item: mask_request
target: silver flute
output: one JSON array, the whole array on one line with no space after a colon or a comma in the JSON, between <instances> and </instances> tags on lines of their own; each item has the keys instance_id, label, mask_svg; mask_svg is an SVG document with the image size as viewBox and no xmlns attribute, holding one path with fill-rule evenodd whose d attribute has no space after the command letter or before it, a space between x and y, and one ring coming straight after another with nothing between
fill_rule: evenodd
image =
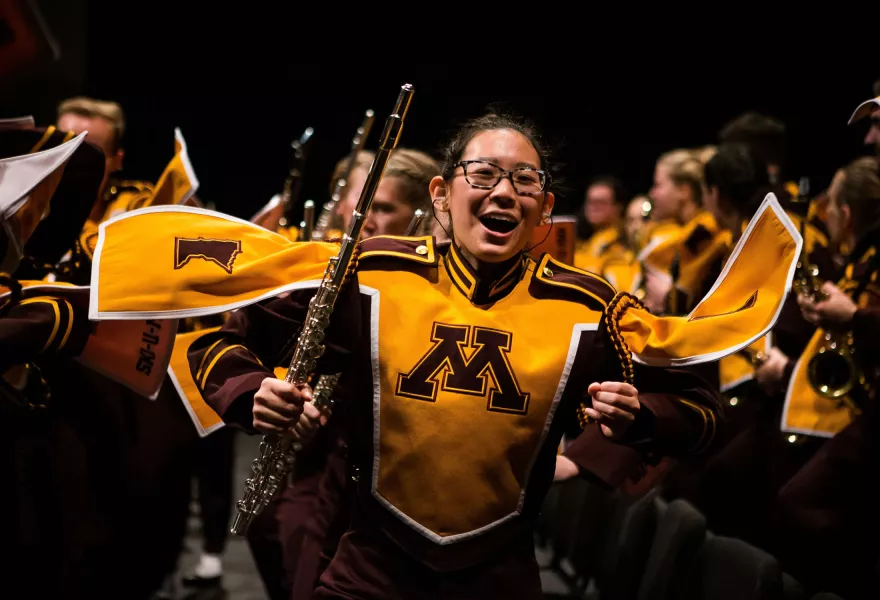
<instances>
[{"instance_id":1,"label":"silver flute","mask_svg":"<svg viewBox=\"0 0 880 600\"><path fill-rule=\"evenodd\" d=\"M401 88L393 113L387 118L378 149L352 217L348 232L343 236L338 254L331 258L315 295L311 301L284 381L299 386L307 384L316 367L316 363L325 350L324 337L335 302L348 274L367 214L391 153L396 147L414 91L413 85L405 84ZM252 463L252 473L245 483L244 496L237 502L237 510L231 531L238 535L244 535L251 523L275 498L295 462L295 453L301 449L301 444L294 442L294 433L265 435L261 441L259 455ZM330 392L313 395L314 404L321 411L325 411L330 401ZM335 380L325 382L335 385ZM317 404L320 398L323 405Z\"/></svg>"}]
</instances>

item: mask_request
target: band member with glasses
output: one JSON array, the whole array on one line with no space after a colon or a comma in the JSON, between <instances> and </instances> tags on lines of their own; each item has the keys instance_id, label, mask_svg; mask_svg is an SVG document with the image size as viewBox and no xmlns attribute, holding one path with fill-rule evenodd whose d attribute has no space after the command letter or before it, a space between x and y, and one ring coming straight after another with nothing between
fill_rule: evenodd
<instances>
[{"instance_id":1,"label":"band member with glasses","mask_svg":"<svg viewBox=\"0 0 880 600\"><path fill-rule=\"evenodd\" d=\"M674 367L680 360L692 364L726 354L772 325L800 244L770 197L743 250L745 263L768 251L782 258L757 267L733 268L700 320L659 319L597 276L544 256L534 260L526 251L537 225L549 219L555 200L550 156L534 128L512 117L492 114L465 123L446 148L442 172L428 186L438 214L449 214L451 242L437 245L433 239L376 237L361 242L322 339L325 350L315 368L317 374L343 373L352 504L351 523L315 592L316 598L543 598L531 529L554 474L559 441L574 418L585 428L565 452L582 474L616 488L632 472L661 458L705 451L712 444L717 428L717 393L692 367ZM149 313L154 318L228 310L230 286L248 285L233 301L241 306L217 334L206 336L189 351L190 367L204 398L225 421L262 433L287 434L307 444L321 422L308 385L292 385L274 377L270 367L283 363L302 324L315 286L341 248L335 243L289 244L255 226L214 215L166 211L121 218L105 230L95 316L98 320ZM175 238L208 231L217 236L220 267L241 261L230 269L197 263L190 269L130 272L127 261L144 245L173 248ZM129 286L149 276L150 292L134 299L117 286L99 284L119 272L130 274ZM278 250L238 255L238 244L276 243ZM758 294L756 303L742 309L742 296ZM636 353L649 353L653 367L636 358ZM175 221L173 236L159 225ZM260 302L282 288L290 293Z\"/></svg>"},{"instance_id":2,"label":"band member with glasses","mask_svg":"<svg viewBox=\"0 0 880 600\"><path fill-rule=\"evenodd\" d=\"M602 266L608 258L619 256L627 250L626 241L623 226L624 220L623 216L626 200L628 196L622 182L614 176L600 176L593 179L588 185L581 213L578 217L580 239L576 245L574 266L598 274L602 274Z\"/></svg>"},{"instance_id":3,"label":"band member with glasses","mask_svg":"<svg viewBox=\"0 0 880 600\"><path fill-rule=\"evenodd\" d=\"M384 309L379 309L380 370L395 374L396 397L383 381L382 418L377 448L371 450L373 434L353 429L349 446L351 469L359 493L349 529L321 580L315 597L363 597L402 598L434 594L440 597L542 597L527 518L509 515L510 503L531 487L516 482L530 480L536 499L526 501L533 513L551 480L562 421L547 420L555 433L539 444L536 437L547 419L546 405L558 383L558 363L570 345L572 318L592 320L611 298L612 288L597 278L563 265L539 266L522 254L535 226L549 216L554 201L547 153L532 128L506 117L491 115L469 122L448 145L444 173L430 182L436 212L450 217L451 244L440 246L380 239L364 241L358 273L362 284L382 285ZM690 418L690 408L654 410L648 407L675 406L674 396L646 394L653 385L671 385L664 374L646 372L643 391L613 380L615 375L585 372L572 383L594 399L588 414L598 421L612 453L626 440L662 439L661 431L676 421L689 433L660 446L669 451L691 447L706 432ZM231 390L228 372L208 372L203 392L219 413L265 432L278 432L311 415L311 405L300 405L303 393L276 379L253 380L260 388ZM457 367L439 384L421 378L449 347L442 340L465 342L499 349L470 359L492 362L496 392L470 381L473 369ZM240 373L245 361L258 373L266 373L250 356L264 348L246 310L224 327L221 344L241 340L250 351L235 352ZM712 390L690 371L679 371L674 391L709 411L714 410ZM371 423L374 419L371 399L350 397L351 424ZM301 312L291 297L260 308L286 320ZM191 355L191 364L199 363L215 340L208 340ZM358 380L367 364L357 361L350 376ZM368 458L376 451L383 466L377 473ZM550 310L558 315L535 330L532 320L550 318ZM371 472L378 476L378 495L370 492ZM534 471L521 461L537 451ZM586 333L581 352L599 340ZM366 334L357 345L348 339L352 354L370 338ZM567 287L554 286L550 269ZM650 433L641 425L651 413Z\"/></svg>"}]
</instances>

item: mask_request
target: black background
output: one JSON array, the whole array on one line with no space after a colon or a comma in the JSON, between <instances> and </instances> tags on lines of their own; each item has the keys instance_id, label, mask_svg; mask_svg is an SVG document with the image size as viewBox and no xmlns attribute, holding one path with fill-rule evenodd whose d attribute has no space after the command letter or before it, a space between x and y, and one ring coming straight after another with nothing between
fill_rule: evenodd
<instances>
[{"instance_id":1,"label":"black background","mask_svg":"<svg viewBox=\"0 0 880 600\"><path fill-rule=\"evenodd\" d=\"M709 51L687 54L655 44L644 49L629 45L614 54L559 47L535 65L524 63L495 43L473 48L416 28L404 36L397 25L365 25L351 43L345 43L345 31L331 27L313 32L314 20L295 19L297 7L239 3L207 10L185 3L36 0L63 53L59 60L40 63L5 85L0 101L0 117L33 114L41 125L55 121L55 105L68 95L83 94L121 102L128 118L124 175L155 181L173 153L173 127L181 127L201 186L197 196L223 211L247 218L280 189L289 163L289 143L311 125L315 130L302 199L326 200L332 166L345 155L367 107L376 111L376 122L366 147L373 148L402 83L412 83L416 90L400 144L434 153L458 121L480 114L490 102L502 102L535 120L558 146L565 186L556 213L576 211L588 178L607 171L623 177L633 193L648 191L657 155L672 148L713 144L723 123L747 110L763 111L785 121L789 132L789 155L785 178L812 177L814 193L826 185L837 167L868 150L861 145L867 125L847 127L847 120L858 103L872 96L872 83L880 74L868 61L819 59L793 54L784 60L738 56L723 61ZM427 56L417 48L419 40L448 51L443 62L407 63L412 57Z\"/></svg>"}]
</instances>

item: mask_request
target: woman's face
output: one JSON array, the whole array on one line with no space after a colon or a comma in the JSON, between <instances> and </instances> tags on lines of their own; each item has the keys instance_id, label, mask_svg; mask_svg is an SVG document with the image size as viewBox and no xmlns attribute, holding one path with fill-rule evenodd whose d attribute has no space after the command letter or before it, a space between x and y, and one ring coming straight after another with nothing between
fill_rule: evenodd
<instances>
[{"instance_id":1,"label":"woman's face","mask_svg":"<svg viewBox=\"0 0 880 600\"><path fill-rule=\"evenodd\" d=\"M461 161L484 161L468 165L467 178L464 166L457 165L448 183L438 176L431 183L432 198L439 206L447 206L451 214L452 232L455 243L479 262L496 263L510 259L522 251L531 239L533 231L541 220L544 211L550 213L554 200L553 194L540 191L542 178L533 171L541 168L538 154L526 137L513 130L502 129L481 132L472 139L463 153ZM497 184L497 167L510 171L525 167L526 169L501 178ZM481 189L471 184L494 186L489 189ZM516 188L511 181L511 176L518 183Z\"/></svg>"},{"instance_id":2,"label":"woman's face","mask_svg":"<svg viewBox=\"0 0 880 600\"><path fill-rule=\"evenodd\" d=\"M627 238L631 243L636 244L640 238L644 226L645 220L643 216L643 204L645 201L643 197L632 200L627 206L625 225L625 230Z\"/></svg>"},{"instance_id":3,"label":"woman's face","mask_svg":"<svg viewBox=\"0 0 880 600\"><path fill-rule=\"evenodd\" d=\"M680 186L676 185L669 176L668 170L663 164L657 164L655 168L654 183L649 193L652 201L652 219L658 221L678 218L684 198L684 194Z\"/></svg>"},{"instance_id":4,"label":"woman's face","mask_svg":"<svg viewBox=\"0 0 880 600\"><path fill-rule=\"evenodd\" d=\"M584 215L588 223L596 230L617 224L621 218L622 206L615 201L613 189L605 184L596 184L589 187L587 191L584 207Z\"/></svg>"},{"instance_id":5,"label":"woman's face","mask_svg":"<svg viewBox=\"0 0 880 600\"><path fill-rule=\"evenodd\" d=\"M414 210L407 200L405 184L397 177L383 177L376 189L362 232L362 240L378 235L404 235L414 215ZM343 221L343 228L346 232L350 225L353 212L361 195L368 174L367 170L359 168L353 171L346 194L338 204L336 209Z\"/></svg>"}]
</instances>

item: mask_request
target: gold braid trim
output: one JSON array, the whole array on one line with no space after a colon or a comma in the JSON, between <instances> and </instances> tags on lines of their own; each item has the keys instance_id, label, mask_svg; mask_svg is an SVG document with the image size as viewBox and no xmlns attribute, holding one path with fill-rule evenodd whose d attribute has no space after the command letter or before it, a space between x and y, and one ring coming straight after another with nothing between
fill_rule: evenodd
<instances>
[{"instance_id":1,"label":"gold braid trim","mask_svg":"<svg viewBox=\"0 0 880 600\"><path fill-rule=\"evenodd\" d=\"M643 303L635 296L626 292L618 292L604 310L599 329L605 331L618 356L621 366L623 380L631 385L634 385L634 365L630 349L621 335L619 322L626 310L633 307L638 308L644 308ZM587 405L582 401L577 411L578 420L581 427L585 429L592 421L586 412Z\"/></svg>"},{"instance_id":2,"label":"gold braid trim","mask_svg":"<svg viewBox=\"0 0 880 600\"><path fill-rule=\"evenodd\" d=\"M361 251L359 243L353 250L352 257L344 278L343 283L341 287L343 287L349 282L356 271L358 267L359 262L359 258Z\"/></svg>"}]
</instances>

